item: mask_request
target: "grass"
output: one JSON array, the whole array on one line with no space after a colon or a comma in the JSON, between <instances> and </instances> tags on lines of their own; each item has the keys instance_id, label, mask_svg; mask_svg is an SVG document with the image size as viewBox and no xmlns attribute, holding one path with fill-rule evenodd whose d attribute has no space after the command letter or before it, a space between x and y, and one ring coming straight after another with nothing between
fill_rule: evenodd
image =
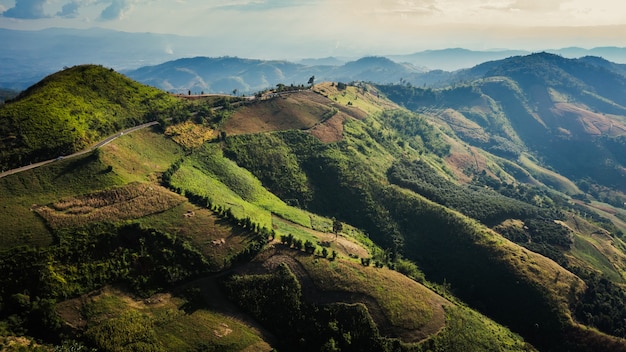
<instances>
[{"instance_id":1,"label":"grass","mask_svg":"<svg viewBox=\"0 0 626 352\"><path fill-rule=\"evenodd\" d=\"M268 228L272 228L271 214L273 213L294 222L307 227L311 226L308 213L299 209L286 205L283 201L265 189L259 180L254 177L249 171L240 167L232 161L223 157L221 150L215 145L205 145L203 151L195 156L194 160L186 160L172 178L172 183L176 187L209 197L213 203L224 208L230 208L237 217L242 218L249 217L254 221Z\"/></svg>"},{"instance_id":2,"label":"grass","mask_svg":"<svg viewBox=\"0 0 626 352\"><path fill-rule=\"evenodd\" d=\"M160 90L139 84L113 71L100 66L90 65L82 65L63 70L47 77L21 94L15 102L3 105L0 111L0 135L8 137L0 139L0 167L12 167L30 162L49 159L62 155L66 155L86 147L115 132L155 118L155 114L177 104L177 99Z\"/></svg>"},{"instance_id":3,"label":"grass","mask_svg":"<svg viewBox=\"0 0 626 352\"><path fill-rule=\"evenodd\" d=\"M162 134L152 129L142 129L123 136L102 148L101 158L104 163L111 166L113 171L122 178L126 182L135 182L156 181L158 174L168 169L170 165L183 156L183 152L180 146L173 141Z\"/></svg>"},{"instance_id":4,"label":"grass","mask_svg":"<svg viewBox=\"0 0 626 352\"><path fill-rule=\"evenodd\" d=\"M536 351L533 347L525 343L521 337L504 327L468 308L460 306L448 306L446 309L446 326L440 334L432 337L432 339L424 344L425 349L431 351L447 351L451 350L462 351Z\"/></svg>"},{"instance_id":5,"label":"grass","mask_svg":"<svg viewBox=\"0 0 626 352\"><path fill-rule=\"evenodd\" d=\"M584 237L577 234L575 237L574 243L571 250L571 254L576 258L586 263L586 265L591 267L601 272L611 280L617 282L624 282L622 275L617 271L615 267L600 250L595 246L599 245L593 239Z\"/></svg>"},{"instance_id":6,"label":"grass","mask_svg":"<svg viewBox=\"0 0 626 352\"><path fill-rule=\"evenodd\" d=\"M581 193L577 186L571 181L565 177L557 173L542 167L538 165L525 155L521 155L519 159L520 164L528 170L535 178L559 191L569 194L577 194Z\"/></svg>"},{"instance_id":7,"label":"grass","mask_svg":"<svg viewBox=\"0 0 626 352\"><path fill-rule=\"evenodd\" d=\"M90 154L75 158L56 162L39 168L0 178L0 194L3 210L0 214L0 248L4 249L21 245L31 245L44 246L52 243L52 237L43 220L31 209L38 205L54 202L64 197L71 197L121 185L125 182L116 173L106 172L108 166L99 158L98 154Z\"/></svg>"},{"instance_id":8,"label":"grass","mask_svg":"<svg viewBox=\"0 0 626 352\"><path fill-rule=\"evenodd\" d=\"M182 153L180 147L172 141L149 129L145 129L124 135L102 148L88 154L55 162L38 168L0 178L0 194L3 210L0 214L0 249L23 245L45 246L52 244L52 236L43 219L32 210L42 205L51 204L65 198L74 198L135 182L156 181L158 173L166 170ZM133 210L138 217L149 213L138 214L137 207Z\"/></svg>"},{"instance_id":9,"label":"grass","mask_svg":"<svg viewBox=\"0 0 626 352\"><path fill-rule=\"evenodd\" d=\"M234 228L229 222L220 219L210 210L185 202L173 208L163 212L146 216L137 220L140 224L177 236L183 237L190 241L211 263L211 270L217 271L221 270L231 257L245 249L248 244L249 238L248 233L238 228Z\"/></svg>"},{"instance_id":10,"label":"grass","mask_svg":"<svg viewBox=\"0 0 626 352\"><path fill-rule=\"evenodd\" d=\"M77 317L76 310L81 311L85 320L83 324L87 338L100 349L112 351L119 351L138 348L155 351L191 351L204 350L237 351L248 349L263 351L270 351L271 347L261 338L259 332L235 318L219 313L201 309L186 311L182 309L187 302L183 299L167 294L159 294L143 301L139 301L117 290L106 288L100 292L81 299L59 303L61 317Z\"/></svg>"},{"instance_id":11,"label":"grass","mask_svg":"<svg viewBox=\"0 0 626 352\"><path fill-rule=\"evenodd\" d=\"M47 206L35 207L34 211L44 218L51 227L56 229L61 228L79 227L96 222L114 222L139 218L151 214L165 211L183 202L186 199L160 186L144 183L133 183L128 185L77 197L64 198Z\"/></svg>"},{"instance_id":12,"label":"grass","mask_svg":"<svg viewBox=\"0 0 626 352\"><path fill-rule=\"evenodd\" d=\"M388 320L393 326L405 329L416 330L424 328L434 321L440 323L439 328L443 327L443 320L441 306L450 304L435 293L418 283L397 272L382 268L366 267L353 261L337 260L330 262L309 256L296 256L298 260L303 266L317 287L325 291L340 291L356 293L370 296L378 302Z\"/></svg>"}]
</instances>

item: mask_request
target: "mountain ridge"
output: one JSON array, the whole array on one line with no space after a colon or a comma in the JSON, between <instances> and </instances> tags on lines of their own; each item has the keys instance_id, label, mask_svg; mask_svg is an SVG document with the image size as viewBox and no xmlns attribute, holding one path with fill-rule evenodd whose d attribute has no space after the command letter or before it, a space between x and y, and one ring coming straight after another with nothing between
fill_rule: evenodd
<instances>
[{"instance_id":1,"label":"mountain ridge","mask_svg":"<svg viewBox=\"0 0 626 352\"><path fill-rule=\"evenodd\" d=\"M246 334L232 350L253 346L325 348L388 350L553 349L591 350L608 346L617 351L626 350L621 314L626 257L620 226L605 217L609 205L582 201L603 184L596 177L577 178L569 196L565 177L536 150L548 130L563 134L567 126L556 124L548 106L597 119L579 100L613 102L591 89L598 82L569 74L559 58L541 56L510 59L527 61L529 67L510 72L495 68L493 76L440 90L401 86L316 81L312 86L278 87L251 99L217 96L173 97L128 80L102 67L87 66L70 69L51 77L0 109L0 115L20 104L28 112L27 98L43 88L63 100L55 81L75 96L105 95L118 85L166 100L139 100L143 110L127 101L117 113L102 116L108 122L134 111L149 111L161 127L129 133L88 154L0 179L0 188L6 211L1 213L3 251L0 263L6 274L0 287L3 302L17 303L0 307L8 331L36 334L47 343L61 344L56 333L77 316L88 322L69 330L85 346L107 349L144 344L158 350L199 348L204 342L216 347L227 334ZM422 336L417 344L386 333L399 329L441 325L441 299L453 304L444 310L444 328ZM232 311L252 318L271 333L271 338L232 322ZM217 294L229 302L226 326L220 325L216 314L225 314L211 298ZM218 332L175 340L180 329ZM561 82L576 82L590 93L562 90ZM102 80L79 80L82 71L94 70ZM80 115L70 114L60 125L83 120ZM145 298L143 305L128 299L129 294ZM65 74L87 84L67 84ZM311 300L311 280L319 290ZM520 130L521 119L535 123ZM543 67L549 75L537 75L534 69ZM611 312L600 311L612 299ZM625 213L614 206L614 217ZM123 293L108 288L120 284ZM617 123L621 117L607 115Z\"/></svg>"}]
</instances>

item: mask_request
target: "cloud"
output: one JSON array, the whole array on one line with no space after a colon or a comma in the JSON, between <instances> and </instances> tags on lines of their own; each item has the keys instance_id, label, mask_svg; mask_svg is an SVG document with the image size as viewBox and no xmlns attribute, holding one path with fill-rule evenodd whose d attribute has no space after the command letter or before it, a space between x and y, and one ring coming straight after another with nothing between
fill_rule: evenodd
<instances>
[{"instance_id":1,"label":"cloud","mask_svg":"<svg viewBox=\"0 0 626 352\"><path fill-rule=\"evenodd\" d=\"M73 1L64 5L63 5L62 9L56 15L56 16L68 18L74 18L78 16L78 9L82 6L80 5L82 4L77 1Z\"/></svg>"},{"instance_id":2,"label":"cloud","mask_svg":"<svg viewBox=\"0 0 626 352\"><path fill-rule=\"evenodd\" d=\"M16 0L15 6L9 9L2 13L2 16L6 17L24 19L35 19L46 18L43 7L47 0Z\"/></svg>"},{"instance_id":3,"label":"cloud","mask_svg":"<svg viewBox=\"0 0 626 352\"><path fill-rule=\"evenodd\" d=\"M511 6L512 9L517 9L527 11L545 11L560 10L561 4L565 1L561 0L516 0Z\"/></svg>"},{"instance_id":4,"label":"cloud","mask_svg":"<svg viewBox=\"0 0 626 352\"><path fill-rule=\"evenodd\" d=\"M122 19L126 13L128 13L132 8L132 0L112 0L110 4L101 12L99 19L104 21L111 20Z\"/></svg>"},{"instance_id":5,"label":"cloud","mask_svg":"<svg viewBox=\"0 0 626 352\"><path fill-rule=\"evenodd\" d=\"M250 12L266 11L283 8L292 7L298 7L311 4L315 4L317 2L310 0L297 1L289 0L246 0L237 3L219 6L216 8L227 10L249 11Z\"/></svg>"}]
</instances>

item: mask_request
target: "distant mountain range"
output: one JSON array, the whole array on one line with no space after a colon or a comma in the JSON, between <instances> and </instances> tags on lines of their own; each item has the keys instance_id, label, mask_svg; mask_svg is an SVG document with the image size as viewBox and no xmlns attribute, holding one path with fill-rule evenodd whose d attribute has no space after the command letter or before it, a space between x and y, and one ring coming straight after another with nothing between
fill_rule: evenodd
<instances>
[{"instance_id":1,"label":"distant mountain range","mask_svg":"<svg viewBox=\"0 0 626 352\"><path fill-rule=\"evenodd\" d=\"M179 70L185 70L177 60L182 58L205 57L215 57L225 54L215 52L208 41L195 37L148 33L129 33L96 28L85 30L51 28L37 31L23 31L0 29L0 65L4 68L0 72L0 88L22 90L63 67L89 63L98 64L118 70L130 72L139 68L174 61ZM273 73L265 71L265 77L253 78L228 71L228 76L219 78L217 83L210 81L191 83L185 81L184 75L175 79L178 85L170 81L171 89L193 89L208 90L217 87L218 91L230 91L237 89L242 93L270 87L278 83L295 83L308 80L311 74L320 79L374 81L378 83L387 83L402 80L417 85L433 85L449 81L451 71L472 67L484 62L531 53L526 51L503 50L475 51L457 48L438 50L430 50L404 55L379 55L400 65L393 67L387 60L369 59L362 61L355 57L306 58L292 62L256 60L241 60L240 64L246 62L258 68L262 65L278 68L280 72ZM626 63L626 48L603 47L594 49L568 48L545 51L571 58L586 56L598 56L613 62ZM156 78L146 76L148 71L154 70L165 72L166 65L158 68L148 69L132 74L143 75L146 83L154 84ZM193 77L205 78L192 69ZM251 71L250 66L243 71ZM169 86L165 82L161 88ZM273 76L281 80L272 80ZM262 85L265 78L267 85Z\"/></svg>"},{"instance_id":2,"label":"distant mountain range","mask_svg":"<svg viewBox=\"0 0 626 352\"><path fill-rule=\"evenodd\" d=\"M217 93L230 93L236 91L243 94L251 93L274 87L278 84L293 85L297 86L308 83L309 79L314 76L316 82L329 81L351 82L356 81L369 81L383 83L395 83L406 80L416 82L424 71L410 64L398 64L387 58L381 57L367 57L340 65L322 65L310 66L284 61L243 59L230 57L213 58L205 57L197 57L186 59L180 59L153 66L148 66L133 70L123 72L129 77L145 84L151 85L169 91L183 93L190 91L194 93L208 92Z\"/></svg>"}]
</instances>

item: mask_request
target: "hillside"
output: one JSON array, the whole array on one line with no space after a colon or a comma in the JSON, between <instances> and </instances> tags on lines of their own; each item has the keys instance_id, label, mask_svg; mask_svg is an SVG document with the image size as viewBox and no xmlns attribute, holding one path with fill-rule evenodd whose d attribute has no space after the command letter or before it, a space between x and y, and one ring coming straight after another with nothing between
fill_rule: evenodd
<instances>
[{"instance_id":1,"label":"hillside","mask_svg":"<svg viewBox=\"0 0 626 352\"><path fill-rule=\"evenodd\" d=\"M433 90L394 86L383 86L379 87L390 99L411 109L420 111L443 123L467 143L517 162L516 158L527 152L560 174L583 186L585 192L594 189L596 195L610 193L601 200L618 206L624 203L625 181L623 150L626 136L626 100L626 81L622 75L606 67L603 60L567 59L551 54L541 53L523 57L515 57L478 66L471 70L482 73L482 77L469 84L441 90ZM551 186L573 195L570 187L556 186L552 181ZM450 118L445 108L455 112L454 119ZM545 177L545 173L534 177L538 178Z\"/></svg>"},{"instance_id":2,"label":"hillside","mask_svg":"<svg viewBox=\"0 0 626 352\"><path fill-rule=\"evenodd\" d=\"M35 340L43 347L153 350L288 350L431 351L626 350L624 319L626 256L618 222L599 215L601 210L619 220L623 210L594 203L597 212L568 198L563 190L581 188L533 154L526 135L499 101L470 86L436 92L411 88L412 96L428 97L438 104L423 104L419 114L405 109L381 96L408 88L321 82L310 89L286 92L268 91L236 103L222 97L197 97L158 107L173 119L158 118L161 125L127 133L88 153L0 178L0 192L5 210L1 216L0 345ZM16 103L27 104L30 95L51 96L57 80L63 81L64 71L28 90ZM149 109L151 99L119 106L118 117ZM506 84L516 97L529 94L511 78L495 78L484 83ZM117 73L90 66L81 69L95 70L114 92ZM94 94L89 85L75 88L74 96ZM540 115L529 113L539 126L547 125ZM100 119L113 125L117 116L108 114ZM79 125L82 118L69 116L67 122Z\"/></svg>"},{"instance_id":3,"label":"hillside","mask_svg":"<svg viewBox=\"0 0 626 352\"><path fill-rule=\"evenodd\" d=\"M0 106L0 129L2 137L0 148L0 167L4 170L73 153L91 145L118 131L157 119L163 111L172 108L177 101L162 91L144 86L101 66L85 65L66 69L50 76L23 92L11 102Z\"/></svg>"}]
</instances>

